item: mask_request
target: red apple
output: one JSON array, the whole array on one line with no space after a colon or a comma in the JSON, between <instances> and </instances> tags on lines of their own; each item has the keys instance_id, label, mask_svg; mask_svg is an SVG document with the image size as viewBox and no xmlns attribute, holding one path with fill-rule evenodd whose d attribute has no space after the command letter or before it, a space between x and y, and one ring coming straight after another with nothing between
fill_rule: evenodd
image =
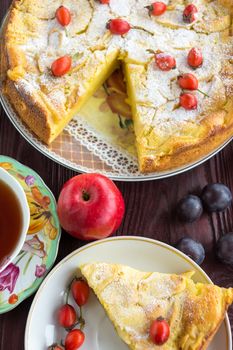
<instances>
[{"instance_id":1,"label":"red apple","mask_svg":"<svg viewBox=\"0 0 233 350\"><path fill-rule=\"evenodd\" d=\"M124 200L121 193L114 183L108 178L99 174L83 174L74 177L67 181L63 187L58 200L58 214L61 225L69 234L83 240L90 240L106 238L112 234L121 225L125 210Z\"/></svg>"}]
</instances>

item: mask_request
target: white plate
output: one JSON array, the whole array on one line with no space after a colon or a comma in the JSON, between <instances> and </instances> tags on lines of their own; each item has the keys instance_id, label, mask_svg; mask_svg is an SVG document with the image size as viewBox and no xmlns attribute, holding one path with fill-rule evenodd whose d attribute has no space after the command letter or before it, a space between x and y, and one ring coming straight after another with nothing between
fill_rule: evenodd
<instances>
[{"instance_id":1,"label":"white plate","mask_svg":"<svg viewBox=\"0 0 233 350\"><path fill-rule=\"evenodd\" d=\"M57 324L55 315L58 308L63 302L64 294L66 287L76 272L78 267L81 264L93 261L100 261L125 264L135 268L147 271L155 271L167 273L181 273L190 269L196 271L194 279L204 283L210 283L211 281L201 268L190 259L175 249L163 243L151 239L136 237L123 237L121 236L91 243L73 252L59 263L50 273L41 286L35 297L28 317L25 334L25 350L46 350L49 345L61 339L64 335ZM92 294L87 306L84 307L84 317L87 324L85 328L86 340L81 350L127 350L128 348L120 339L114 329L104 312L96 297ZM220 329L216 335L208 350L232 350L231 330L228 318L226 317Z\"/></svg>"}]
</instances>

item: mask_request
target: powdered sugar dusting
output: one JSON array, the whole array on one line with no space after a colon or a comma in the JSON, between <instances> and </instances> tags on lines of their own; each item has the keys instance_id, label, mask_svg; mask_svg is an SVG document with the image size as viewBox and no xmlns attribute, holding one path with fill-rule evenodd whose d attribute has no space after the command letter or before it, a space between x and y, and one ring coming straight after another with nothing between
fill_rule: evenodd
<instances>
[{"instance_id":1,"label":"powdered sugar dusting","mask_svg":"<svg viewBox=\"0 0 233 350\"><path fill-rule=\"evenodd\" d=\"M186 282L182 276L173 275L158 273L143 273L125 266L111 264L98 263L94 264L88 264L82 268L82 271L87 278L89 283L93 288L97 295L109 314L110 318L117 327L122 337L127 343L132 342L137 343L137 349L155 349L155 345L150 341L149 332L151 321L161 316L169 320L171 331L171 338L176 339L177 329L177 324L182 316L184 303L187 296L185 290L186 286ZM174 303L176 309L174 310Z\"/></svg>"},{"instance_id":2,"label":"powdered sugar dusting","mask_svg":"<svg viewBox=\"0 0 233 350\"><path fill-rule=\"evenodd\" d=\"M151 0L111 0L109 5L102 5L97 1L91 2L87 0L63 0L64 5L70 9L72 16L72 21L66 28L61 26L54 16L49 15L47 20L30 17L32 29L29 29L27 42L22 44L20 48L25 54L29 63L33 69L28 71L24 78L16 83L16 87L22 86L30 94L37 89L45 88L48 97L54 105L64 109L69 95L78 90L79 95L84 94L88 83L95 74L96 68L104 63L107 55L117 49L121 58L133 65L146 67L139 80L136 71L131 72L131 77L138 105L138 110L142 112L140 118L146 125L155 127L157 132L169 135L175 127L178 133L186 123L193 122L199 123L206 106L210 107L216 96L222 96L225 90L228 95L233 93L231 76L223 73L220 78L224 81L225 88L219 84L212 84L215 77L219 76L224 62L233 56L226 45L222 45L219 33L208 33L191 30L191 26L183 21L182 16L184 4L177 4L163 15L156 17L148 15L148 11L145 7L151 4ZM177 76L184 73L192 73L196 75L201 84L203 91L209 92L209 98L205 98L198 93L199 104L197 110L187 111L182 108L177 108L181 91L177 83ZM54 79L49 72L54 59L69 54L73 59L72 68L77 68L77 73L62 79ZM132 28L128 34L123 36L112 36L106 28L106 23L112 18L121 17L125 19L131 24ZM170 54L176 58L177 68L168 72L160 71L156 66L152 51L162 50L162 55ZM194 72L187 64L187 54L192 47L201 47L204 58L203 66ZM199 10L196 22L191 25L201 25L203 16L207 14L206 7L201 0L193 0ZM89 66L83 68L90 57L94 57ZM32 8L31 13L37 15Z\"/></svg>"},{"instance_id":3,"label":"powdered sugar dusting","mask_svg":"<svg viewBox=\"0 0 233 350\"><path fill-rule=\"evenodd\" d=\"M116 17L118 16L122 16L127 17L125 16L130 16L131 11L135 8L136 0L127 0L129 1L121 0L111 0L109 5L111 10Z\"/></svg>"},{"instance_id":4,"label":"powdered sugar dusting","mask_svg":"<svg viewBox=\"0 0 233 350\"><path fill-rule=\"evenodd\" d=\"M31 76L32 75L26 74L27 75L23 78L25 79L21 79L15 84L16 88L20 90L21 89L26 93L30 95L34 94L32 93L39 89L39 85L37 84L35 79L34 79L31 81L30 82L28 81Z\"/></svg>"},{"instance_id":5,"label":"powdered sugar dusting","mask_svg":"<svg viewBox=\"0 0 233 350\"><path fill-rule=\"evenodd\" d=\"M95 284L96 285L102 284L105 280L107 280L113 276L114 272L113 267L112 269L111 265L104 263L99 263L95 264L96 268L95 269L91 275L91 283ZM87 272L85 273L89 274L89 266L87 266L87 270L86 272L86 267L84 267L84 273Z\"/></svg>"}]
</instances>

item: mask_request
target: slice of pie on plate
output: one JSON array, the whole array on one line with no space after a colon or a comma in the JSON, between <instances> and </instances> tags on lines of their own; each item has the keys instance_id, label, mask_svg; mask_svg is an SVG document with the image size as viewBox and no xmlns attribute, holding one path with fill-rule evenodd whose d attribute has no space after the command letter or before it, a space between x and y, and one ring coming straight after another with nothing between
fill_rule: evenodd
<instances>
[{"instance_id":1,"label":"slice of pie on plate","mask_svg":"<svg viewBox=\"0 0 233 350\"><path fill-rule=\"evenodd\" d=\"M142 272L126 266L115 264L101 263L82 264L81 271L91 288L92 288L123 341L133 350L153 350L157 349L166 350L205 350L208 346L224 318L227 308L233 301L233 288L226 289L210 284L195 283L191 278L194 272L188 272L180 275L172 274L165 274L154 272ZM170 336L168 340L164 345L160 346L155 345L150 339L149 330L151 323L159 317L166 319L170 327Z\"/></svg>"}]
</instances>

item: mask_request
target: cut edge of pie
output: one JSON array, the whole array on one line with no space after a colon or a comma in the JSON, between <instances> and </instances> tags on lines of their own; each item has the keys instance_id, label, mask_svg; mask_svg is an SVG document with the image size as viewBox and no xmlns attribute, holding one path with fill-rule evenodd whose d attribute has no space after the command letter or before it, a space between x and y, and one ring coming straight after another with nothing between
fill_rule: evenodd
<instances>
[{"instance_id":1,"label":"cut edge of pie","mask_svg":"<svg viewBox=\"0 0 233 350\"><path fill-rule=\"evenodd\" d=\"M231 137L233 134L233 100L226 105L224 109L214 112L212 112L201 121L199 125L192 125L192 129L188 130L189 136L194 135L194 143L187 142L178 138L170 137L170 142L166 142L164 146L168 148L166 155L162 154L161 156L154 157L153 150L146 146L146 142L141 133L144 129L139 117L137 117L137 110L136 105L131 102L136 100L135 95L134 87L131 83L129 68L130 64L124 64L124 68L127 85L127 89L131 105L134 118L134 126L135 132L137 138L136 143L138 154L139 167L142 172L149 173L155 171L164 171L173 168L178 168L198 160L202 157L215 150ZM200 128L202 128L202 133L200 136ZM200 137L195 138L199 133ZM161 148L162 151L163 144Z\"/></svg>"},{"instance_id":2,"label":"cut edge of pie","mask_svg":"<svg viewBox=\"0 0 233 350\"><path fill-rule=\"evenodd\" d=\"M3 92L8 98L10 102L21 118L37 136L40 140L49 145L54 141L68 123L73 117L106 80L118 66L117 55L118 57L118 50L113 51L108 55L106 55L106 60L103 65L98 67L99 71L96 75L94 81L91 81L85 93L79 97L78 101L61 122L59 116L59 110L43 98L43 93L30 92L24 84L17 87L16 86L17 81L24 75L27 68L27 63L24 59L23 55L17 51L11 42L10 35L8 35L8 30L17 18L15 11L15 7L20 0L14 0L11 6L9 15L6 21L5 28L1 45L1 65L0 73L1 77L4 82L3 87Z\"/></svg>"},{"instance_id":3,"label":"cut edge of pie","mask_svg":"<svg viewBox=\"0 0 233 350\"><path fill-rule=\"evenodd\" d=\"M49 144L58 136L65 126L80 109L89 98L103 83L119 64L119 60L123 60L125 75L127 83L129 99L132 108L136 138L136 143L138 154L139 168L142 173L148 173L156 171L162 171L179 168L184 165L187 165L214 151L233 135L233 99L229 98L227 103L215 111L210 110L206 116L197 124L191 123L185 127L188 129L184 131L185 137L173 136L168 137L164 142L160 142L158 148L156 145L156 156L154 144L158 143L153 140L157 136L142 124L137 108L135 88L131 81L131 71L134 70L132 62L120 57L118 48L105 55L106 61L98 67L99 71L84 93L61 121L59 109L54 105L43 98L43 94L29 92L27 86L21 84L16 87L17 82L24 73L23 71L27 69L27 63L24 58L11 41L11 37L8 33L9 28L15 24L15 10L20 3L20 0L14 0L11 6L10 13L4 29L1 51L1 76L5 75L5 81L3 85L3 91L21 118L42 141ZM220 1L220 3L230 9L231 3L227 0ZM231 68L229 73L233 82L233 68ZM135 64L140 70L140 65Z\"/></svg>"},{"instance_id":4,"label":"cut edge of pie","mask_svg":"<svg viewBox=\"0 0 233 350\"><path fill-rule=\"evenodd\" d=\"M167 350L205 350L208 346L219 328L225 316L227 308L233 301L233 288L226 289L210 284L194 283L192 279L193 272L187 272L179 275L173 274L166 274L154 272L142 272L123 265L98 262L81 265L81 272L96 295L116 329L119 336L132 350L152 350L156 349ZM170 326L170 336L167 342L162 346L158 347L150 340L149 333L150 323L159 317L166 318Z\"/></svg>"}]
</instances>

